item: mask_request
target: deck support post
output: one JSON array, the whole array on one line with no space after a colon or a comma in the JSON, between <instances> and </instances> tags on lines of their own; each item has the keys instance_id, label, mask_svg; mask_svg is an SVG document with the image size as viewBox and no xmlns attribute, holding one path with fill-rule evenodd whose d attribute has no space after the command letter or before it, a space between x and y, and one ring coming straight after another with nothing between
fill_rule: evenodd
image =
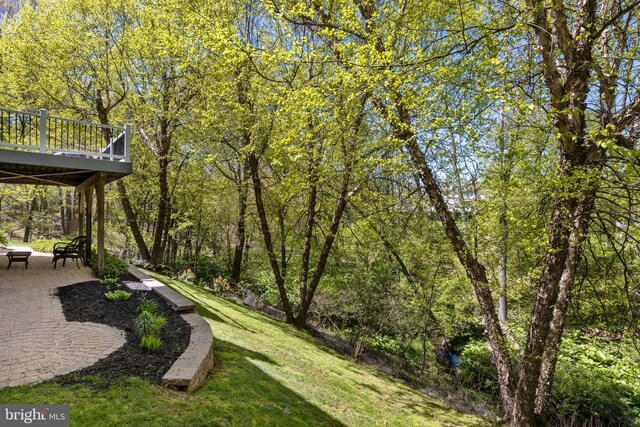
<instances>
[{"instance_id":1,"label":"deck support post","mask_svg":"<svg viewBox=\"0 0 640 427\"><path fill-rule=\"evenodd\" d=\"M101 276L104 274L105 264L104 241L105 243L105 199L104 195L105 183L105 178L103 174L99 174L98 181L96 187L97 209L97 244L98 248L97 252L98 258L97 264L98 275Z\"/></svg>"},{"instance_id":2,"label":"deck support post","mask_svg":"<svg viewBox=\"0 0 640 427\"><path fill-rule=\"evenodd\" d=\"M84 191L78 191L78 235L83 235L85 234L84 223L85 218L84 195Z\"/></svg>"},{"instance_id":3,"label":"deck support post","mask_svg":"<svg viewBox=\"0 0 640 427\"><path fill-rule=\"evenodd\" d=\"M46 153L47 149L47 131L48 111L45 109L40 109L39 112L39 153Z\"/></svg>"},{"instance_id":4,"label":"deck support post","mask_svg":"<svg viewBox=\"0 0 640 427\"><path fill-rule=\"evenodd\" d=\"M87 264L90 265L91 263L92 234L92 222L93 200L93 187L90 187L85 190L86 217L86 235L87 239L85 259Z\"/></svg>"},{"instance_id":5,"label":"deck support post","mask_svg":"<svg viewBox=\"0 0 640 427\"><path fill-rule=\"evenodd\" d=\"M124 148L125 162L129 163L130 161L130 155L132 131L132 127L130 124L126 124L125 127L125 143Z\"/></svg>"}]
</instances>

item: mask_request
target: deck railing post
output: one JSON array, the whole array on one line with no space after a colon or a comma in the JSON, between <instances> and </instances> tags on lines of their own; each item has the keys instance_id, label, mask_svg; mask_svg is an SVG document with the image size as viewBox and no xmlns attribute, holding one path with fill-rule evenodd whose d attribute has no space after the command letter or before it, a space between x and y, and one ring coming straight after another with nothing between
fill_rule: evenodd
<instances>
[{"instance_id":1,"label":"deck railing post","mask_svg":"<svg viewBox=\"0 0 640 427\"><path fill-rule=\"evenodd\" d=\"M130 162L130 149L131 145L132 127L130 124L125 124L125 139L124 150L125 160L126 162Z\"/></svg>"},{"instance_id":2,"label":"deck railing post","mask_svg":"<svg viewBox=\"0 0 640 427\"><path fill-rule=\"evenodd\" d=\"M39 134L40 146L39 151L42 153L46 153L47 149L47 125L48 113L46 109L40 109L39 112L40 113L39 120Z\"/></svg>"}]
</instances>

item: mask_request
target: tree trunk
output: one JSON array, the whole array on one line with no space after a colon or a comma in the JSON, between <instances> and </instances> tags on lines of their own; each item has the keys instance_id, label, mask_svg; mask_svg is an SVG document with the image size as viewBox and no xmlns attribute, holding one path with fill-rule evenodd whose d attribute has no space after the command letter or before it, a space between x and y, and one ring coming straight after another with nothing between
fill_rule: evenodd
<instances>
[{"instance_id":1,"label":"tree trunk","mask_svg":"<svg viewBox=\"0 0 640 427\"><path fill-rule=\"evenodd\" d=\"M500 293L498 307L498 314L500 322L506 323L508 319L507 313L507 266L508 242L507 244L508 236L508 225L506 215L506 207L504 204L499 218L500 228L500 246L499 250L500 254L499 265L499 274L498 274Z\"/></svg>"},{"instance_id":2,"label":"tree trunk","mask_svg":"<svg viewBox=\"0 0 640 427\"><path fill-rule=\"evenodd\" d=\"M61 187L58 187L58 194L60 198L60 222L61 230L63 235L69 235L68 226L67 203L66 196L63 192Z\"/></svg>"},{"instance_id":3,"label":"tree trunk","mask_svg":"<svg viewBox=\"0 0 640 427\"><path fill-rule=\"evenodd\" d=\"M148 248L140 230L135 213L133 209L129 198L127 194L124 182L121 179L116 181L116 185L125 214L126 220L132 233L137 245L141 256L143 260L150 261L150 256ZM96 90L94 101L94 106L99 119L99 122L104 125L109 125L109 112L111 107L105 107L100 91ZM108 131L104 133L105 140L108 145L110 138L110 132Z\"/></svg>"},{"instance_id":4,"label":"tree trunk","mask_svg":"<svg viewBox=\"0 0 640 427\"><path fill-rule=\"evenodd\" d=\"M244 254L243 266L246 268L248 266L249 262L249 254L251 246L251 241L250 236L247 236L246 241L245 247ZM287 276L282 275L285 277Z\"/></svg>"},{"instance_id":5,"label":"tree trunk","mask_svg":"<svg viewBox=\"0 0 640 427\"><path fill-rule=\"evenodd\" d=\"M351 174L350 165L346 163L342 184L330 226L325 238L325 240L318 259L315 270L304 296L301 296L301 303L295 318L295 324L299 327L305 327L310 309L317 287L324 272L334 240L338 231L342 216L350 198L354 194L360 189L360 185L350 192L348 190Z\"/></svg>"},{"instance_id":6,"label":"tree trunk","mask_svg":"<svg viewBox=\"0 0 640 427\"><path fill-rule=\"evenodd\" d=\"M141 257L144 261L150 262L150 256L148 248L138 224L137 219L126 190L125 183L121 180L117 180L116 185L125 214L125 218L135 240Z\"/></svg>"},{"instance_id":7,"label":"tree trunk","mask_svg":"<svg viewBox=\"0 0 640 427\"><path fill-rule=\"evenodd\" d=\"M536 415L543 416L551 394L558 354L558 349L561 342L566 316L565 316L568 303L568 297L569 289L574 282L575 276L575 268L571 265L577 265L577 260L573 261L568 258L566 267L560 282L560 290L557 301L554 308L553 316L547 338L547 347L544 352L541 368L535 395L535 403L534 410Z\"/></svg>"},{"instance_id":8,"label":"tree trunk","mask_svg":"<svg viewBox=\"0 0 640 427\"><path fill-rule=\"evenodd\" d=\"M545 257L544 265L541 274L539 286L533 311L529 319L529 325L527 339L520 371L521 373L517 388L515 405L513 409L513 422L517 425L532 425L536 393L547 336L553 314L553 309L558 297L558 284L563 273L567 255L569 233L566 227L568 220L566 213L567 207L564 200L560 199L554 203L549 236L549 249Z\"/></svg>"},{"instance_id":9,"label":"tree trunk","mask_svg":"<svg viewBox=\"0 0 640 427\"><path fill-rule=\"evenodd\" d=\"M239 211L238 216L238 220L236 226L236 240L231 271L231 281L232 285L236 285L240 283L243 257L243 253L245 245L246 235L246 216L248 193L248 185L247 181L249 173L248 169L248 165L246 161L244 161L242 167L242 174L240 177L240 182L237 186L238 198L238 207Z\"/></svg>"},{"instance_id":10,"label":"tree trunk","mask_svg":"<svg viewBox=\"0 0 640 427\"><path fill-rule=\"evenodd\" d=\"M300 304L294 323L299 327L305 327L312 302L319 283L322 277L345 210L351 197L361 190L364 181L359 182L350 192L351 181L354 165L354 150L351 140L343 137L341 140L343 159L342 183L333 213L332 219L317 260L311 281L305 287L304 295L300 295ZM317 169L320 163L320 155L314 152L311 159L309 174L311 189L307 222L308 229L305 238L305 245L307 242L307 237L311 239L311 229L315 220L317 181ZM365 107L370 97L370 93L365 93L362 97L359 112L353 121L350 137L358 138L365 115ZM301 293L303 288L301 283Z\"/></svg>"},{"instance_id":11,"label":"tree trunk","mask_svg":"<svg viewBox=\"0 0 640 427\"><path fill-rule=\"evenodd\" d=\"M280 271L279 265L275 255L274 248L263 199L262 188L259 170L259 162L255 153L250 153L247 159L250 169L254 190L253 191L265 246L270 263L278 289L280 298L286 318L286 322L293 324L296 320L289 300L286 291L285 283Z\"/></svg>"},{"instance_id":12,"label":"tree trunk","mask_svg":"<svg viewBox=\"0 0 640 427\"><path fill-rule=\"evenodd\" d=\"M278 221L278 225L280 233L280 262L282 277L286 280L288 268L287 249L285 218L285 207L283 207L277 211Z\"/></svg>"},{"instance_id":13,"label":"tree trunk","mask_svg":"<svg viewBox=\"0 0 640 427\"><path fill-rule=\"evenodd\" d=\"M78 231L78 214L77 205L78 207L77 193L74 191L66 191L67 215L67 220L68 230L69 234L74 233Z\"/></svg>"},{"instance_id":14,"label":"tree trunk","mask_svg":"<svg viewBox=\"0 0 640 427\"><path fill-rule=\"evenodd\" d=\"M159 198L156 222L156 226L154 229L154 236L151 257L151 263L157 265L162 262L162 258L164 246L165 228L166 230L169 210L169 189L167 179L168 166L169 162L166 153L161 153L158 159L158 164Z\"/></svg>"},{"instance_id":15,"label":"tree trunk","mask_svg":"<svg viewBox=\"0 0 640 427\"><path fill-rule=\"evenodd\" d=\"M519 425L527 425L535 422L535 414L541 414L551 391L553 376L557 359L557 352L561 339L565 321L568 298L575 279L581 244L584 240L588 228L598 186L597 179L586 179L582 177L585 167L591 171L593 177L597 176L601 168L600 162L593 160L603 159L604 153L602 149L584 145L578 145L573 152L566 155L559 173L563 180L581 180L581 187L586 189L581 196L572 198L558 197L554 204L549 236L549 248L541 274L540 284L534 310L531 316L519 383L516 392L516 401L513 410L513 422ZM573 176L576 168L580 168L580 179ZM592 162L585 165L588 160Z\"/></svg>"},{"instance_id":16,"label":"tree trunk","mask_svg":"<svg viewBox=\"0 0 640 427\"><path fill-rule=\"evenodd\" d=\"M565 326L566 312L569 300L574 283L585 237L589 227L590 219L590 214L594 207L596 191L593 189L582 197L571 216L573 228L569 241L568 253L563 273L560 280L557 301L553 310L553 315L547 338L547 347L544 353L540 374L536 391L535 412L538 416L543 414L551 392L558 355L558 349L562 339L562 334Z\"/></svg>"},{"instance_id":17,"label":"tree trunk","mask_svg":"<svg viewBox=\"0 0 640 427\"><path fill-rule=\"evenodd\" d=\"M303 307L307 293L307 289L309 274L309 269L311 249L311 243L315 221L316 211L317 192L316 179L312 173L310 176L310 189L307 207L307 218L304 231L303 246L302 250L300 279L299 288L299 307Z\"/></svg>"},{"instance_id":18,"label":"tree trunk","mask_svg":"<svg viewBox=\"0 0 640 427\"><path fill-rule=\"evenodd\" d=\"M172 207L173 203L169 203L168 209L166 214L166 218L162 240L160 253L161 255L161 259L165 260L165 264L172 265L168 261L171 256L171 238L170 233L175 222L172 217L173 213L173 209Z\"/></svg>"},{"instance_id":19,"label":"tree trunk","mask_svg":"<svg viewBox=\"0 0 640 427\"><path fill-rule=\"evenodd\" d=\"M497 315L485 268L474 256L468 247L456 224L455 220L446 203L443 196L423 153L417 143L413 133L408 113L400 103L396 103L399 122L391 122L397 138L403 142L415 167L432 204L442 223L446 235L469 279L479 304L486 332L489 348L497 369L501 401L505 408L511 408L513 404L515 383L511 361L508 352L508 344ZM388 111L386 106L380 101L376 100L377 107L384 112Z\"/></svg>"},{"instance_id":20,"label":"tree trunk","mask_svg":"<svg viewBox=\"0 0 640 427\"><path fill-rule=\"evenodd\" d=\"M33 213L35 209L37 202L37 197L35 194L31 202L27 202L28 208L28 212L24 228L23 239L21 240L25 243L29 242L32 229L33 217Z\"/></svg>"}]
</instances>

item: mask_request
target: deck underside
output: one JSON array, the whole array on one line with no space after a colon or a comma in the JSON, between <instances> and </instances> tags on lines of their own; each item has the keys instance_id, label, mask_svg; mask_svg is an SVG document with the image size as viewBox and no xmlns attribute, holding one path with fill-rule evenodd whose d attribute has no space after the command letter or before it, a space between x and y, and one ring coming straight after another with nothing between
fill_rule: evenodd
<instances>
[{"instance_id":1,"label":"deck underside","mask_svg":"<svg viewBox=\"0 0 640 427\"><path fill-rule=\"evenodd\" d=\"M104 176L107 183L128 175L132 172L131 163L65 155L58 155L9 150L0 150L0 183L13 184L29 184L67 186L78 186L99 172Z\"/></svg>"}]
</instances>

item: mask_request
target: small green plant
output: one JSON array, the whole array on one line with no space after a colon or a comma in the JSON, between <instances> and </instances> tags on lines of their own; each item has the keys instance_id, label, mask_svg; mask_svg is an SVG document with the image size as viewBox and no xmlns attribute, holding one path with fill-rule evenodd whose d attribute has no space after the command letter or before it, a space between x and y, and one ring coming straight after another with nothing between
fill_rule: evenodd
<instances>
[{"instance_id":1,"label":"small green plant","mask_svg":"<svg viewBox=\"0 0 640 427\"><path fill-rule=\"evenodd\" d=\"M100 281L100 282L102 285L109 286L113 285L118 286L120 286L120 284L117 279L113 278L105 278L101 280Z\"/></svg>"},{"instance_id":2,"label":"small green plant","mask_svg":"<svg viewBox=\"0 0 640 427\"><path fill-rule=\"evenodd\" d=\"M121 301L128 300L132 294L129 292L122 290L114 290L116 291L112 291L105 293L105 296L111 301Z\"/></svg>"},{"instance_id":3,"label":"small green plant","mask_svg":"<svg viewBox=\"0 0 640 427\"><path fill-rule=\"evenodd\" d=\"M0 246L4 247L5 246L8 244L8 240L6 236L3 231L0 231Z\"/></svg>"},{"instance_id":4,"label":"small green plant","mask_svg":"<svg viewBox=\"0 0 640 427\"><path fill-rule=\"evenodd\" d=\"M147 299L146 297L143 297L138 308L138 313L145 312L156 313L157 309L157 302L154 300Z\"/></svg>"},{"instance_id":5,"label":"small green plant","mask_svg":"<svg viewBox=\"0 0 640 427\"><path fill-rule=\"evenodd\" d=\"M141 337L141 345L145 350L154 351L160 347L161 341L159 334L161 329L166 322L165 318L157 313L157 305L156 301L143 298L138 308L138 314L134 321L135 332Z\"/></svg>"},{"instance_id":6,"label":"small green plant","mask_svg":"<svg viewBox=\"0 0 640 427\"><path fill-rule=\"evenodd\" d=\"M104 259L105 262L104 267L104 273L99 277L103 279L108 278L112 278L117 279L124 276L128 275L128 266L125 261L106 251L105 250ZM94 267L98 265L97 254L97 248L93 246L91 254L90 265Z\"/></svg>"},{"instance_id":7,"label":"small green plant","mask_svg":"<svg viewBox=\"0 0 640 427\"><path fill-rule=\"evenodd\" d=\"M143 337L146 336L157 336L162 326L166 323L166 319L162 316L155 313L146 311L141 311L138 315L134 321L135 329L138 334Z\"/></svg>"},{"instance_id":8,"label":"small green plant","mask_svg":"<svg viewBox=\"0 0 640 427\"><path fill-rule=\"evenodd\" d=\"M161 340L159 337L151 335L146 335L142 337L141 341L141 345L145 350L150 351L154 351L158 350L161 344Z\"/></svg>"}]
</instances>

